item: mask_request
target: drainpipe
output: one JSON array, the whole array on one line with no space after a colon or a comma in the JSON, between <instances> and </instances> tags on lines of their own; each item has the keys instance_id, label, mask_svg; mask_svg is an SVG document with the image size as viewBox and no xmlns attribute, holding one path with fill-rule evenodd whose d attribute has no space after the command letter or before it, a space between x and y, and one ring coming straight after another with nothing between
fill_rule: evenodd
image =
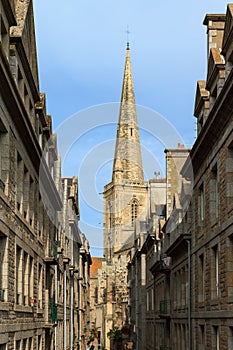
<instances>
[{"instance_id":1,"label":"drainpipe","mask_svg":"<svg viewBox=\"0 0 233 350\"><path fill-rule=\"evenodd\" d=\"M64 328L64 336L63 334L64 338L63 340L64 346L64 350L66 349L66 310L67 304L66 306L67 302L66 293L67 286L66 279L67 275L66 268L66 264L64 264L64 310L63 314L64 320L63 324Z\"/></svg>"},{"instance_id":2,"label":"drainpipe","mask_svg":"<svg viewBox=\"0 0 233 350\"><path fill-rule=\"evenodd\" d=\"M54 273L55 277L54 296L54 301L57 308L58 298L58 267L59 266L55 265L55 269ZM55 327L54 334L54 349L57 350L57 327ZM58 220L56 217L56 224L55 237L56 243L58 240Z\"/></svg>"},{"instance_id":3,"label":"drainpipe","mask_svg":"<svg viewBox=\"0 0 233 350\"><path fill-rule=\"evenodd\" d=\"M74 272L72 269L70 272L70 285L71 283L70 292L70 350L73 350L74 336ZM73 244L74 244L72 232L71 233L71 266L75 265L74 264L73 253ZM70 229L71 231L71 228Z\"/></svg>"},{"instance_id":4,"label":"drainpipe","mask_svg":"<svg viewBox=\"0 0 233 350\"><path fill-rule=\"evenodd\" d=\"M55 304L56 306L58 301L57 288L57 264L55 267ZM57 327L55 327L54 334L54 349L57 350Z\"/></svg>"},{"instance_id":5,"label":"drainpipe","mask_svg":"<svg viewBox=\"0 0 233 350\"><path fill-rule=\"evenodd\" d=\"M138 265L137 258L136 256L135 267L136 271L135 276L135 297L136 301L135 306L135 323L136 339L136 350L138 350Z\"/></svg>"},{"instance_id":6,"label":"drainpipe","mask_svg":"<svg viewBox=\"0 0 233 350\"><path fill-rule=\"evenodd\" d=\"M190 240L187 240L188 250L188 350L191 350L191 262L190 245Z\"/></svg>"},{"instance_id":7,"label":"drainpipe","mask_svg":"<svg viewBox=\"0 0 233 350\"><path fill-rule=\"evenodd\" d=\"M154 335L153 339L154 343L154 349L156 349L156 301L157 303L156 296L156 283L155 276L153 273L153 290L154 296L153 294L154 302L153 300L154 304L154 318L153 316L154 320Z\"/></svg>"}]
</instances>

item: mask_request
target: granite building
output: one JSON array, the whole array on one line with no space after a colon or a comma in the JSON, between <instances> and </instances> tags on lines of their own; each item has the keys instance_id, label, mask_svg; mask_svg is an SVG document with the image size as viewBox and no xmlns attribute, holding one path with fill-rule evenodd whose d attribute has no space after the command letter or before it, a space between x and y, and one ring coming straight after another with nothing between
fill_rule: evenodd
<instances>
[{"instance_id":1,"label":"granite building","mask_svg":"<svg viewBox=\"0 0 233 350\"><path fill-rule=\"evenodd\" d=\"M197 138L190 152L190 156L184 164L181 170L182 180L182 194L179 202L174 195L173 203L178 203L163 227L161 227L159 239L155 242L155 260L150 269L154 279L153 323L154 327L154 349L179 350L190 349L214 349L218 350L231 349L233 345L232 302L232 239L233 230L232 223L232 191L233 171L232 144L233 140L232 127L233 116L232 99L233 95L232 82L232 42L233 4L228 4L226 14L207 14L203 22L207 27L207 45L208 51L207 74L206 80L198 80L196 93L194 114L197 119ZM193 183L193 188L190 192L189 183ZM191 199L191 205L187 205ZM150 348L148 343L146 348Z\"/></svg>"},{"instance_id":2,"label":"granite building","mask_svg":"<svg viewBox=\"0 0 233 350\"><path fill-rule=\"evenodd\" d=\"M58 155L56 136L52 131L52 120L46 110L46 97L39 89L35 33L32 0L1 0L0 5L0 175L0 350L65 349L74 346L78 349L85 349L81 345L81 310L76 304L80 304L80 284L84 278L80 267L81 245L87 246L84 250L89 255L88 247L78 228L79 213L78 200L78 187L77 176L70 179L61 179L60 159Z\"/></svg>"}]
</instances>

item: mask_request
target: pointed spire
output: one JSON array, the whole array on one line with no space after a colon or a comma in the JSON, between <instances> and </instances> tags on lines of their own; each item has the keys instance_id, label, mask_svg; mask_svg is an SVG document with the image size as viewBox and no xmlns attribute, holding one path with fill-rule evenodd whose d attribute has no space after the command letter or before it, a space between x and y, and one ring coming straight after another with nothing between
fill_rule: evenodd
<instances>
[{"instance_id":1,"label":"pointed spire","mask_svg":"<svg viewBox=\"0 0 233 350\"><path fill-rule=\"evenodd\" d=\"M124 74L121 98L120 112L119 117L114 161L113 172L113 180L118 181L126 180L131 183L135 183L142 184L144 181L140 143L138 125L135 102L134 90L131 67L129 43L127 41L126 57ZM119 168L119 163L122 166Z\"/></svg>"}]
</instances>

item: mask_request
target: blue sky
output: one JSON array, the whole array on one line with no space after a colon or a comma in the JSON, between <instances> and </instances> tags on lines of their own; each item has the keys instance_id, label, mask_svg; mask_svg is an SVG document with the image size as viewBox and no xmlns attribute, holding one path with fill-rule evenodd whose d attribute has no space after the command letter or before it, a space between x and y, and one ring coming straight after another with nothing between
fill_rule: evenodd
<instances>
[{"instance_id":1,"label":"blue sky","mask_svg":"<svg viewBox=\"0 0 233 350\"><path fill-rule=\"evenodd\" d=\"M93 254L101 254L102 242L103 203L101 193L104 185L111 180L112 161L119 104L122 84L127 36L126 31L128 25L130 32L129 36L136 102L147 112L152 110L156 118L150 117L152 128L144 128L144 117L139 116L145 173L146 178L153 177L153 171L159 171L164 176L164 147L171 146L160 140L160 131L156 132L156 124L164 120L173 137L176 133L187 147L191 147L195 139L196 122L193 113L196 83L200 79L205 79L207 62L206 28L202 23L206 13L225 13L228 1L212 0L199 1L181 0L177 1L151 0L140 1L136 0L101 1L79 0L34 0L38 58L39 64L40 90L47 93L47 112L53 116L53 129L58 132L58 143L60 148L63 142L62 133L64 123L70 125L71 116L77 116L75 123L71 125L79 135L66 150L62 167L63 176L80 175L80 196L81 218L80 227L90 240Z\"/></svg>"}]
</instances>

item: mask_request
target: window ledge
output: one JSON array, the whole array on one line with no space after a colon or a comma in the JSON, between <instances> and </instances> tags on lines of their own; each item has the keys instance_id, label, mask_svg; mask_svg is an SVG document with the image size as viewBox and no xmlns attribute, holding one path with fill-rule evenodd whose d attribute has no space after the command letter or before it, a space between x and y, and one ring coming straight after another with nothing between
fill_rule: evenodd
<instances>
[{"instance_id":1,"label":"window ledge","mask_svg":"<svg viewBox=\"0 0 233 350\"><path fill-rule=\"evenodd\" d=\"M14 311L19 312L29 313L33 313L33 307L25 305L20 305L16 304L15 306L14 304Z\"/></svg>"},{"instance_id":2,"label":"window ledge","mask_svg":"<svg viewBox=\"0 0 233 350\"><path fill-rule=\"evenodd\" d=\"M0 300L0 310L3 311L8 311L10 307L10 303L6 302L1 302Z\"/></svg>"}]
</instances>

